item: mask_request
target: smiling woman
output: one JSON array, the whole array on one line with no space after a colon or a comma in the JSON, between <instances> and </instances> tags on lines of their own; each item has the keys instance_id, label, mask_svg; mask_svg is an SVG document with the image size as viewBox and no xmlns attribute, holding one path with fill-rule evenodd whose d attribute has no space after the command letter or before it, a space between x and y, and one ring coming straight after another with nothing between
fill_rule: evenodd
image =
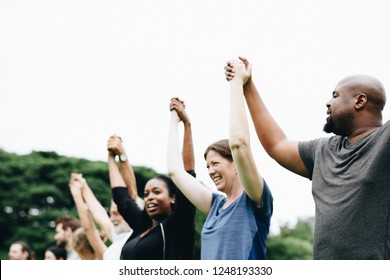
<instances>
[{"instance_id":1,"label":"smiling woman","mask_svg":"<svg viewBox=\"0 0 390 280\"><path fill-rule=\"evenodd\" d=\"M194 243L195 229L194 224L195 212L195 208L176 187L170 178L163 175L156 176L147 182L144 189L144 211L137 206L135 198L131 197L126 186L124 178L130 174L120 173L115 157L118 156L122 163L128 160L123 149L114 148L121 145L121 139L117 136L112 136L109 141L108 146L109 154L108 159L110 180L112 188L113 198L118 207L119 212L134 231L122 248L121 259L145 260L168 259L194 259ZM191 129L188 116L184 110L184 103L176 98L172 98L170 107L180 112L181 118L185 126L183 149L183 159L186 164L186 168L187 172L194 176L194 159L191 133ZM128 181L128 184L136 184L135 179ZM130 166L130 173L133 173Z\"/></svg>"},{"instance_id":2,"label":"smiling woman","mask_svg":"<svg viewBox=\"0 0 390 280\"><path fill-rule=\"evenodd\" d=\"M236 77L230 81L230 134L229 139L221 140L210 145L204 154L207 165L209 175L219 191L225 194L214 192L206 188L199 182L186 173L180 155L178 137L178 114L172 110L168 146L168 168L170 177L193 204L207 216L202 230L201 241L201 258L212 260L222 259L229 260L266 259L266 240L268 235L273 208L273 198L268 186L256 167L249 140L249 129L243 99L243 82L249 79L251 67L241 62L235 62Z\"/></svg>"},{"instance_id":3,"label":"smiling woman","mask_svg":"<svg viewBox=\"0 0 390 280\"><path fill-rule=\"evenodd\" d=\"M168 216L172 213L172 209L171 205L175 205L175 188L172 181L168 178L164 176L160 175L148 181L145 186L144 195L145 204L145 208L150 217L154 219L158 219L161 217Z\"/></svg>"},{"instance_id":4,"label":"smiling woman","mask_svg":"<svg viewBox=\"0 0 390 280\"><path fill-rule=\"evenodd\" d=\"M144 211L142 211L136 206L132 200L126 199L126 188L113 188L114 200L118 202L119 209L122 209L123 216L128 222L130 226L134 228L134 232L124 246L122 252L122 259L192 259L194 246L193 242L194 238L194 219L195 209L192 205L177 189L171 180L165 176L161 175L151 179L146 183L144 195Z\"/></svg>"}]
</instances>

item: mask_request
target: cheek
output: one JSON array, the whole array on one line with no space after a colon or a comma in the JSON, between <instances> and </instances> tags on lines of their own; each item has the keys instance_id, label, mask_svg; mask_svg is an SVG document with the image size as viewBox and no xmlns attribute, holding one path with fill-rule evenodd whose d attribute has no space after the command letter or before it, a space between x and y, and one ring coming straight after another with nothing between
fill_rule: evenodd
<instances>
[{"instance_id":1,"label":"cheek","mask_svg":"<svg viewBox=\"0 0 390 280\"><path fill-rule=\"evenodd\" d=\"M164 193L165 194L163 194L159 196L159 200L161 203L162 206L163 204L165 209L166 208L170 207L171 201L171 199L169 195Z\"/></svg>"}]
</instances>

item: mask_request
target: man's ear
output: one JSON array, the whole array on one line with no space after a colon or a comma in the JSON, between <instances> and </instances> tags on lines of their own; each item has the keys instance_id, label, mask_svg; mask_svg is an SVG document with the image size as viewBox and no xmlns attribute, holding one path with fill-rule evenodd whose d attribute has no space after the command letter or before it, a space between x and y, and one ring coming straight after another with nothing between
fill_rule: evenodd
<instances>
[{"instance_id":1,"label":"man's ear","mask_svg":"<svg viewBox=\"0 0 390 280\"><path fill-rule=\"evenodd\" d=\"M356 96L356 98L355 109L357 110L361 110L365 106L367 102L367 98L366 94L362 93Z\"/></svg>"}]
</instances>

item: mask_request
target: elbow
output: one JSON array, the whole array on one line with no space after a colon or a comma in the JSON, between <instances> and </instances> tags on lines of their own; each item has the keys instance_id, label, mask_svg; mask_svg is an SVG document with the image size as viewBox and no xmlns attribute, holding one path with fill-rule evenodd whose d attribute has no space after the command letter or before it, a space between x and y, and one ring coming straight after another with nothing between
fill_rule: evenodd
<instances>
[{"instance_id":1,"label":"elbow","mask_svg":"<svg viewBox=\"0 0 390 280\"><path fill-rule=\"evenodd\" d=\"M234 137L229 140L229 145L231 150L239 150L249 146L249 140L245 137Z\"/></svg>"},{"instance_id":2,"label":"elbow","mask_svg":"<svg viewBox=\"0 0 390 280\"><path fill-rule=\"evenodd\" d=\"M89 232L93 232L91 231L96 229L90 224L90 223L82 223L82 227L86 233Z\"/></svg>"},{"instance_id":3,"label":"elbow","mask_svg":"<svg viewBox=\"0 0 390 280\"><path fill-rule=\"evenodd\" d=\"M170 179L171 177L171 179L175 177L176 173L173 169L170 169L168 168L167 174Z\"/></svg>"},{"instance_id":4,"label":"elbow","mask_svg":"<svg viewBox=\"0 0 390 280\"><path fill-rule=\"evenodd\" d=\"M171 167L173 166L169 167L168 165L167 176L170 178L174 181L179 177L182 172L184 172L184 169L182 169L179 167Z\"/></svg>"},{"instance_id":5,"label":"elbow","mask_svg":"<svg viewBox=\"0 0 390 280\"><path fill-rule=\"evenodd\" d=\"M172 179L174 177L176 177L180 170L180 162L175 161L171 160L168 160L167 163L167 176L168 176Z\"/></svg>"}]
</instances>

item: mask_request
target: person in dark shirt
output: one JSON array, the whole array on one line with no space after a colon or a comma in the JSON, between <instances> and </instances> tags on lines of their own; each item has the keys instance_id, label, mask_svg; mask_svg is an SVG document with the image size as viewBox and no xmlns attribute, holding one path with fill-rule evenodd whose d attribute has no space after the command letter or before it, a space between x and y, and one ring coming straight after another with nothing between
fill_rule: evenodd
<instances>
[{"instance_id":1,"label":"person in dark shirt","mask_svg":"<svg viewBox=\"0 0 390 280\"><path fill-rule=\"evenodd\" d=\"M122 248L121 259L145 260L170 259L193 259L194 255L194 244L195 228L194 224L195 212L195 207L188 201L167 176L160 175L151 179L146 183L144 191L144 210L140 209L133 198L129 195L123 179L118 167L115 157L118 156L121 161L128 161L127 155L120 154L116 148L121 140L118 136L111 136L108 142L108 161L110 181L114 201L117 205L120 213L129 225L135 230ZM195 177L194 168L195 164L194 159L191 126L190 120L185 110L184 102L177 98L171 98L170 110L176 110L180 118L184 125L183 158L187 171Z\"/></svg>"}]
</instances>

